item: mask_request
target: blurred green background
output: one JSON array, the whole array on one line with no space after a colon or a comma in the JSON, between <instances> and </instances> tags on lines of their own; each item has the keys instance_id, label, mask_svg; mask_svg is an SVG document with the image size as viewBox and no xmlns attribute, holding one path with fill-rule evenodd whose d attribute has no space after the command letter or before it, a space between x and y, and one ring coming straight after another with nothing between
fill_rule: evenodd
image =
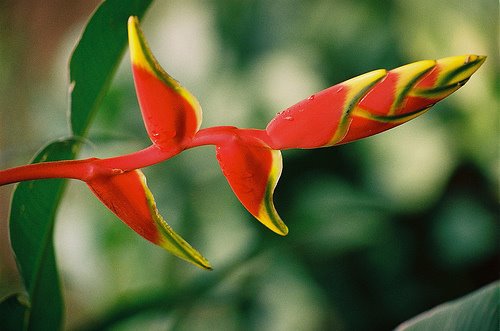
<instances>
[{"instance_id":1,"label":"blurred green background","mask_svg":"<svg viewBox=\"0 0 500 331\"><path fill-rule=\"evenodd\" d=\"M129 230L99 203L81 182L71 182L60 209L56 230L56 246L67 308L67 329L85 329L111 320L113 330L333 330L387 330L421 312L447 300L454 299L496 279L499 271L499 161L498 128L499 90L498 1L492 0L350 1L346 0L208 1L155 1L142 25L160 64L197 96L204 109L204 127L222 125L263 128L277 112L326 87L374 69L393 68L413 61L471 53L487 55L488 59L467 85L422 117L381 135L336 148L284 151L284 169L275 194L275 205L291 231L284 239L269 232L249 215L235 198L219 169L211 147L187 151L163 164L144 169L159 208L171 225L210 260L216 269L211 273L196 269L153 246ZM5 1L0 1L0 169L23 164L47 141L67 135L67 62L79 34L98 1ZM149 145L135 97L127 54L90 132L90 137L81 156L107 157L134 151ZM21 287L8 242L7 218L12 186L0 188L0 297Z\"/></svg>"}]
</instances>

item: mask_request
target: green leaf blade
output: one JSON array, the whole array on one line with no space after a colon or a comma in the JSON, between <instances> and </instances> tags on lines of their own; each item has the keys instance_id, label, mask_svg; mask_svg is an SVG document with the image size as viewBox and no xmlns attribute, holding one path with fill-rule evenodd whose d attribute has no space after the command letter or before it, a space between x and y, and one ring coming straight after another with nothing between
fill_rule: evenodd
<instances>
[{"instance_id":1,"label":"green leaf blade","mask_svg":"<svg viewBox=\"0 0 500 331\"><path fill-rule=\"evenodd\" d=\"M400 325L395 331L443 330L464 331L470 330L485 331L497 331L500 324L500 281L497 281L474 292L460 299L437 306L429 311L425 312L406 322Z\"/></svg>"},{"instance_id":2,"label":"green leaf blade","mask_svg":"<svg viewBox=\"0 0 500 331\"><path fill-rule=\"evenodd\" d=\"M65 187L65 180L57 179L22 182L16 188L13 195L9 226L12 247L15 254L22 278L26 287L30 300L29 318L25 320L26 326L31 330L56 330L60 328L63 314L63 302L59 282L59 277L56 266L53 237L54 224L57 208ZM37 154L32 163L70 159L74 158L78 145L78 141L71 139L51 142Z\"/></svg>"},{"instance_id":3,"label":"green leaf blade","mask_svg":"<svg viewBox=\"0 0 500 331\"><path fill-rule=\"evenodd\" d=\"M53 239L54 223L57 209L65 187L65 179L50 179L20 183L14 191L11 207L10 220L10 231L11 243L23 281L29 295L29 308L25 305L19 304L14 296L8 297L0 303L0 314L8 313L14 329L21 325L21 329L38 330L61 330L64 308L56 262ZM72 55L70 62L70 121L72 133L76 138L86 136L91 120L108 88L124 52L127 41L127 20L130 15L142 17L153 0L109 0L103 2L95 12L86 27ZM75 159L81 141L75 138L51 143L35 156L33 163L47 161L66 160Z\"/></svg>"},{"instance_id":4,"label":"green leaf blade","mask_svg":"<svg viewBox=\"0 0 500 331\"><path fill-rule=\"evenodd\" d=\"M71 96L70 117L71 128L74 135L82 137L86 135L90 122L107 90L123 55L127 41L127 25L128 17L132 15L142 17L153 0L109 0L103 2L95 12L85 29L77 46L72 55L69 67L70 67Z\"/></svg>"}]
</instances>

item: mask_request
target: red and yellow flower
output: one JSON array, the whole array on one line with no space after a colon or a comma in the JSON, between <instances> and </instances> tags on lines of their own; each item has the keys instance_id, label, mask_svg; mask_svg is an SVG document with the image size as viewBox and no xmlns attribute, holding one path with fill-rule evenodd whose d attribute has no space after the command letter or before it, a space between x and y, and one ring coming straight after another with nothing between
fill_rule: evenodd
<instances>
[{"instance_id":1,"label":"red and yellow flower","mask_svg":"<svg viewBox=\"0 0 500 331\"><path fill-rule=\"evenodd\" d=\"M346 143L382 132L408 121L424 113L432 106L464 85L485 60L485 56L467 55L415 62L389 71L381 69L364 74L321 91L279 113L263 130L222 126L200 129L202 118L201 106L194 96L163 69L153 55L135 17L130 17L128 24L129 44L135 87L147 133L153 145L135 153L107 159L95 159L39 163L0 171L0 185L40 178L71 178L85 181L94 194L119 218L138 234L181 258L202 268L211 269L209 262L170 227L159 213L141 168L166 160L187 149L205 145L215 145L217 158L223 173L233 191L245 208L261 223L278 234L287 235L288 229L276 211L273 201L273 194L282 170L281 150L292 148L314 148L327 147Z\"/></svg>"}]
</instances>

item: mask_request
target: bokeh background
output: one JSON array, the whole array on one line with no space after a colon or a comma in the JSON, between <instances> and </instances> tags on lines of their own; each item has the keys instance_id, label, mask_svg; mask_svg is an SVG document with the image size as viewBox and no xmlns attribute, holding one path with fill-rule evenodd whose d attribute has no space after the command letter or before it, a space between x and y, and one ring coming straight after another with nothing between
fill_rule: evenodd
<instances>
[{"instance_id":1,"label":"bokeh background","mask_svg":"<svg viewBox=\"0 0 500 331\"><path fill-rule=\"evenodd\" d=\"M392 68L414 61L471 53L488 55L487 61L466 86L424 116L384 134L336 148L284 151L284 169L275 194L276 207L291 230L285 239L272 234L252 218L237 201L219 169L211 146L190 150L165 163L144 170L161 212L176 230L203 253L216 268L210 274L182 262L140 238L122 224L95 199L82 183L71 181L59 212L56 230L57 257L63 280L68 329L84 329L110 321L112 330L386 330L442 302L457 298L496 279L499 271L499 134L499 90L498 2L494 0L350 1L346 0L208 1L155 1L142 24L154 53L166 69L196 95L204 108L204 126L227 125L262 128L279 111L324 88L373 69ZM0 1L0 169L26 163L45 142L67 135L67 62L80 32L98 1L4 1ZM134 151L148 145L134 93L127 53L93 126L81 157L105 157ZM7 236L8 205L13 186L0 188L0 297L22 288Z\"/></svg>"}]
</instances>

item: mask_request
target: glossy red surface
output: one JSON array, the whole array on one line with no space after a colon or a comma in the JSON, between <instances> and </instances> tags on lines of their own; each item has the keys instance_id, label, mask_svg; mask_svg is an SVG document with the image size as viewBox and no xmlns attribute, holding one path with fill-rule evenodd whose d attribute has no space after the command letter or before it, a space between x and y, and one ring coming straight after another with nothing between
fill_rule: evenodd
<instances>
[{"instance_id":1,"label":"glossy red surface","mask_svg":"<svg viewBox=\"0 0 500 331\"><path fill-rule=\"evenodd\" d=\"M232 189L240 201L247 209L251 214L257 217L263 202L272 166L272 157L271 150L264 145L253 138L242 135L235 134L222 145L217 146L217 158L222 170Z\"/></svg>"},{"instance_id":2,"label":"glossy red surface","mask_svg":"<svg viewBox=\"0 0 500 331\"><path fill-rule=\"evenodd\" d=\"M268 125L266 130L272 141L274 149L305 148L313 148L325 145L332 137L340 121L347 93L347 89L340 84L319 92L279 113Z\"/></svg>"},{"instance_id":3,"label":"glossy red surface","mask_svg":"<svg viewBox=\"0 0 500 331\"><path fill-rule=\"evenodd\" d=\"M135 65L133 65L133 71L135 84L138 98L144 122L150 139L157 145L161 147L169 147L176 144L180 144L186 138L191 138L197 130L197 119L195 113L187 100L186 100L172 88L149 71Z\"/></svg>"},{"instance_id":4,"label":"glossy red surface","mask_svg":"<svg viewBox=\"0 0 500 331\"><path fill-rule=\"evenodd\" d=\"M133 171L118 175L105 177L99 177L94 179L87 183L90 188L93 192L100 200L104 204L119 218L133 230L146 239L154 243L158 243L159 237L159 233L151 214L147 199L147 196L141 180L140 173Z\"/></svg>"}]
</instances>

